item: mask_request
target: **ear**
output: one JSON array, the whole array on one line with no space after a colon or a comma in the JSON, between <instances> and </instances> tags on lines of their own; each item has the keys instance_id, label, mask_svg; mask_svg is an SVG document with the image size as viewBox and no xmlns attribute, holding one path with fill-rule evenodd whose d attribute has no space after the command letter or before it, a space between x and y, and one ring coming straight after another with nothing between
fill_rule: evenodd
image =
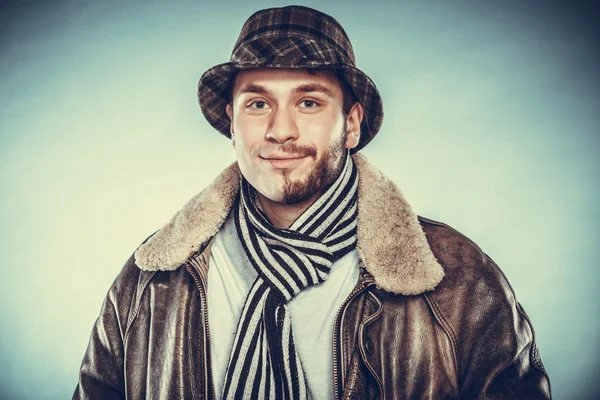
<instances>
[{"instance_id":1,"label":"ear","mask_svg":"<svg viewBox=\"0 0 600 400\"><path fill-rule=\"evenodd\" d=\"M353 106L348 115L346 123L347 123L346 141L345 146L346 148L351 149L355 147L359 144L360 140L360 128L364 115L364 109L360 103L356 102Z\"/></svg>"},{"instance_id":2,"label":"ear","mask_svg":"<svg viewBox=\"0 0 600 400\"><path fill-rule=\"evenodd\" d=\"M233 147L235 148L235 140L233 124L233 116L232 111L231 104L227 104L226 107L226 113L228 116L230 120L230 131L232 142Z\"/></svg>"},{"instance_id":3,"label":"ear","mask_svg":"<svg viewBox=\"0 0 600 400\"><path fill-rule=\"evenodd\" d=\"M230 120L231 121L230 126L230 133L234 134L233 133L233 117L231 104L228 103L226 106L226 113Z\"/></svg>"}]
</instances>

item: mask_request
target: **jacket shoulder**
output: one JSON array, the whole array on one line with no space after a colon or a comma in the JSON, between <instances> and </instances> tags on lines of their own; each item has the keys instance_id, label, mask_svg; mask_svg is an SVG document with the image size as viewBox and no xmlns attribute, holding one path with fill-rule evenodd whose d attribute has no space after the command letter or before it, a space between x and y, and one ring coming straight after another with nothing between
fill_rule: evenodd
<instances>
[{"instance_id":1,"label":"jacket shoulder","mask_svg":"<svg viewBox=\"0 0 600 400\"><path fill-rule=\"evenodd\" d=\"M506 277L498 266L477 244L462 233L445 223L419 216L419 221L434 255L443 268L445 276L434 292L438 292L446 290L458 290L462 288L475 295L482 290L487 292L491 290L496 294L506 297L513 297L514 293Z\"/></svg>"},{"instance_id":2,"label":"jacket shoulder","mask_svg":"<svg viewBox=\"0 0 600 400\"><path fill-rule=\"evenodd\" d=\"M462 233L445 223L419 216L419 221L434 255L444 270L444 278L430 295L441 305L447 304L449 314L459 311L466 311L464 307L474 308L470 311L484 311L485 306L500 305L512 306L515 302L515 296L512 288L506 277L500 268L477 244ZM462 305L457 309L456 304Z\"/></svg>"},{"instance_id":3,"label":"jacket shoulder","mask_svg":"<svg viewBox=\"0 0 600 400\"><path fill-rule=\"evenodd\" d=\"M126 338L128 328L135 317L139 307L140 297L145 287L153 277L156 271L143 271L135 262L135 250L125 263L109 289L105 300L105 304L110 303L118 319L122 339ZM139 244L138 248L154 235L154 233Z\"/></svg>"},{"instance_id":4,"label":"jacket shoulder","mask_svg":"<svg viewBox=\"0 0 600 400\"><path fill-rule=\"evenodd\" d=\"M132 254L112 283L104 299L100 313L92 329L88 346L81 365L78 384L73 395L73 399L86 398L124 398L126 390L124 377L125 359L125 343L129 328L137 312L139 302L140 284L146 279L146 285L150 278L141 271L136 264L134 255Z\"/></svg>"}]
</instances>

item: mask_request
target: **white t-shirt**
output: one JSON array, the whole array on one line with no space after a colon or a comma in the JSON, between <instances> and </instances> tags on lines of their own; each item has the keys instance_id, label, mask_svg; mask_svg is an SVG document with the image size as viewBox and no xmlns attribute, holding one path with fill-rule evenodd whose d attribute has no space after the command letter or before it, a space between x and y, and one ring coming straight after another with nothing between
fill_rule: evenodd
<instances>
[{"instance_id":1,"label":"white t-shirt","mask_svg":"<svg viewBox=\"0 0 600 400\"><path fill-rule=\"evenodd\" d=\"M332 340L334 321L340 307L354 288L358 280L359 272L359 261L357 251L353 250L335 262L332 267L328 279L322 284L306 288L290 301L287 306L292 319L292 328L295 345L304 370L310 396L314 399L333 399L332 352ZM250 287L257 275L245 253L238 237L232 212L215 238L212 246L208 274L208 286L207 293L209 328L211 335L212 369L216 398L221 398L227 366L240 314Z\"/></svg>"}]
</instances>

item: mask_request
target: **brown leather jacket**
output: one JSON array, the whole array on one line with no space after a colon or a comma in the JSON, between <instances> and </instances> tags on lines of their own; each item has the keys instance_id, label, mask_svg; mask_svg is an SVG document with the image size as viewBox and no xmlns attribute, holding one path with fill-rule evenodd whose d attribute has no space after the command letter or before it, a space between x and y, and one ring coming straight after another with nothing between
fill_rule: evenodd
<instances>
[{"instance_id":1,"label":"brown leather jacket","mask_svg":"<svg viewBox=\"0 0 600 400\"><path fill-rule=\"evenodd\" d=\"M361 156L355 155L360 175L358 248L361 261L361 274L356 287L339 310L334 327L332 376L336 399L550 399L550 383L537 349L532 326L501 270L476 244L447 225L414 215L395 186ZM213 398L210 347L210 338L206 302L206 286L211 239L226 218L236 193L239 172L234 165L226 170L203 192L190 201L168 224L143 243L128 261L111 287L94 328L82 365L74 398L121 399L198 399Z\"/></svg>"}]
</instances>

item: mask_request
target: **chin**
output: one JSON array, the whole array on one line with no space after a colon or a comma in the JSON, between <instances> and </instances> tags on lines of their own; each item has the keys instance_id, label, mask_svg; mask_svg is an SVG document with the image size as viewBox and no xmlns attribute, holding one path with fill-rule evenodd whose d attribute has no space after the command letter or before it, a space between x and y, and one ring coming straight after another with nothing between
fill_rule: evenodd
<instances>
[{"instance_id":1,"label":"chin","mask_svg":"<svg viewBox=\"0 0 600 400\"><path fill-rule=\"evenodd\" d=\"M283 202L285 197L285 193L283 187L283 181L276 184L274 182L263 185L252 185L258 193L267 199L274 202Z\"/></svg>"},{"instance_id":2,"label":"chin","mask_svg":"<svg viewBox=\"0 0 600 400\"><path fill-rule=\"evenodd\" d=\"M283 192L278 192L274 193L270 192L271 193L266 193L260 192L261 195L267 199L273 202L282 203L284 203L285 197Z\"/></svg>"}]
</instances>

